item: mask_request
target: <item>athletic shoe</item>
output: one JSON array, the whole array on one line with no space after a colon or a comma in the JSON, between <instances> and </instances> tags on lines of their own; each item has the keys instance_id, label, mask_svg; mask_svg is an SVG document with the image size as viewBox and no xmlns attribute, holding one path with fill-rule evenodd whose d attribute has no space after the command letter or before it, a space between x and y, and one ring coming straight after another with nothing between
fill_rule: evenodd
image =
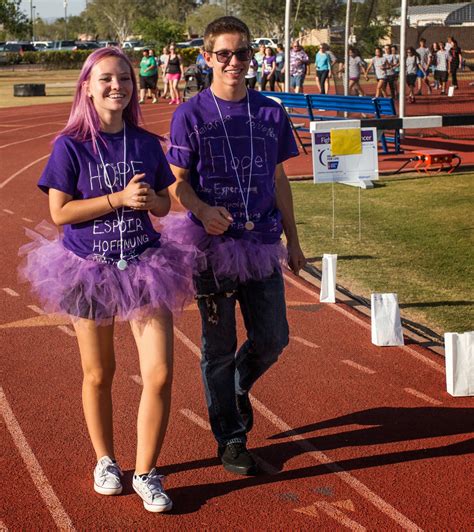
<instances>
[{"instance_id":1,"label":"athletic shoe","mask_svg":"<svg viewBox=\"0 0 474 532\"><path fill-rule=\"evenodd\" d=\"M162 482L165 477L157 473L156 468L154 468L146 475L138 475L134 474L133 479L133 488L138 495L142 498L145 509L151 512L164 512L172 509L172 501L164 491Z\"/></svg>"},{"instance_id":2,"label":"athletic shoe","mask_svg":"<svg viewBox=\"0 0 474 532\"><path fill-rule=\"evenodd\" d=\"M119 495L122 491L121 475L123 476L122 470L117 463L107 456L103 456L98 462L94 470L94 490L98 493L104 495Z\"/></svg>"},{"instance_id":3,"label":"athletic shoe","mask_svg":"<svg viewBox=\"0 0 474 532\"><path fill-rule=\"evenodd\" d=\"M156 104L158 101L155 97L154 99L153 97L152 104Z\"/></svg>"},{"instance_id":4,"label":"athletic shoe","mask_svg":"<svg viewBox=\"0 0 474 532\"><path fill-rule=\"evenodd\" d=\"M175 100L173 99L171 99L168 103L168 105L172 105L175 104Z\"/></svg>"},{"instance_id":5,"label":"athletic shoe","mask_svg":"<svg viewBox=\"0 0 474 532\"><path fill-rule=\"evenodd\" d=\"M255 475L258 471L258 466L254 459L247 449L245 443L241 442L237 442L235 443L228 443L227 445L218 447L218 457L220 458L223 465L226 470L232 473L240 475Z\"/></svg>"},{"instance_id":6,"label":"athletic shoe","mask_svg":"<svg viewBox=\"0 0 474 532\"><path fill-rule=\"evenodd\" d=\"M138 103L140 104L144 104L145 103L143 99L140 99Z\"/></svg>"},{"instance_id":7,"label":"athletic shoe","mask_svg":"<svg viewBox=\"0 0 474 532\"><path fill-rule=\"evenodd\" d=\"M241 395L236 395L237 408L240 415L245 426L247 433L250 432L253 426L253 411L251 403L249 397L248 393L245 393Z\"/></svg>"}]
</instances>

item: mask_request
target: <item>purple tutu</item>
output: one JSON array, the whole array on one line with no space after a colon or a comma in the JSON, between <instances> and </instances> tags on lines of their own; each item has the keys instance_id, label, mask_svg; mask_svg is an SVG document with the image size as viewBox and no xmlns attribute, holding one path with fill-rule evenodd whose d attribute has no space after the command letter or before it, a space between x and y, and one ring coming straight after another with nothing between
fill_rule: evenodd
<instances>
[{"instance_id":1,"label":"purple tutu","mask_svg":"<svg viewBox=\"0 0 474 532\"><path fill-rule=\"evenodd\" d=\"M262 243L255 231L245 231L240 239L224 235L213 236L207 233L203 227L195 223L186 214L174 212L160 220L160 230L164 241L175 241L182 245L190 245L195 246L205 254L207 267L211 267L217 279L228 278L242 282L253 280L261 280L271 275L276 269L281 270L282 265L287 265L288 259L288 252L281 240L271 244Z\"/></svg>"},{"instance_id":2,"label":"purple tutu","mask_svg":"<svg viewBox=\"0 0 474 532\"><path fill-rule=\"evenodd\" d=\"M158 248L149 248L133 261L122 271L113 264L101 263L79 257L64 247L61 236L56 228L47 222L41 222L34 231L27 229L26 234L32 241L20 248L19 252L24 258L19 268L20 280L31 282L32 290L38 297L46 312L63 314L95 320L99 324L103 325L111 323L114 317L121 320L141 319L154 314L157 309L167 310L173 313L180 311L194 297L193 276L204 259L202 253L192 246L180 244L167 240Z\"/></svg>"}]
</instances>

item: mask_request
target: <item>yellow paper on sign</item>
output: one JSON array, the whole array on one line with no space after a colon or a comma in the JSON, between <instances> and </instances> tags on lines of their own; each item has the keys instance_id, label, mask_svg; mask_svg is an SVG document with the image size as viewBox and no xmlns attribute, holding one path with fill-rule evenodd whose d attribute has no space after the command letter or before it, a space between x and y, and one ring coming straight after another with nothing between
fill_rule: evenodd
<instances>
[{"instance_id":1,"label":"yellow paper on sign","mask_svg":"<svg viewBox=\"0 0 474 532\"><path fill-rule=\"evenodd\" d=\"M361 129L359 128L352 128L350 129L331 129L330 133L331 147L331 156L362 154Z\"/></svg>"}]
</instances>

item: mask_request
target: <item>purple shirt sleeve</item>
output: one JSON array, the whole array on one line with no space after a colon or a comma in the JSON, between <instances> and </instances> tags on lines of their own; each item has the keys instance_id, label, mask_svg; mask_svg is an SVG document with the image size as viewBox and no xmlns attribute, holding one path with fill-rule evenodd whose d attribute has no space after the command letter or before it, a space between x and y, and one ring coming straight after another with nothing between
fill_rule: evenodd
<instances>
[{"instance_id":1,"label":"purple shirt sleeve","mask_svg":"<svg viewBox=\"0 0 474 532\"><path fill-rule=\"evenodd\" d=\"M56 189L69 195L74 196L78 176L80 170L78 162L73 151L68 144L66 137L59 137L54 144L52 153L38 183L38 187L44 192L48 194L50 188Z\"/></svg>"},{"instance_id":2,"label":"purple shirt sleeve","mask_svg":"<svg viewBox=\"0 0 474 532\"><path fill-rule=\"evenodd\" d=\"M182 105L174 113L170 127L170 138L171 144L166 156L169 164L185 169L190 169L195 161L199 153L199 146L196 140L196 135L191 135L191 128L188 124L185 114L182 111Z\"/></svg>"}]
</instances>

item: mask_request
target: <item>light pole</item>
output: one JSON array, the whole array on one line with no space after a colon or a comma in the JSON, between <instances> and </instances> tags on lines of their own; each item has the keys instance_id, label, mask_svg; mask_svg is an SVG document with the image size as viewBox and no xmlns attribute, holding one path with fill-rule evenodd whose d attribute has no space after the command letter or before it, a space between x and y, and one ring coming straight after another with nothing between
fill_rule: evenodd
<instances>
[{"instance_id":1,"label":"light pole","mask_svg":"<svg viewBox=\"0 0 474 532\"><path fill-rule=\"evenodd\" d=\"M30 0L30 14L31 32L31 39L33 42L34 38L34 34L33 27L34 22L33 21L33 0Z\"/></svg>"},{"instance_id":2,"label":"light pole","mask_svg":"<svg viewBox=\"0 0 474 532\"><path fill-rule=\"evenodd\" d=\"M291 0L286 0L285 13L285 73L284 86L285 92L290 92L290 22L291 4Z\"/></svg>"},{"instance_id":3,"label":"light pole","mask_svg":"<svg viewBox=\"0 0 474 532\"><path fill-rule=\"evenodd\" d=\"M64 0L64 10L65 28L65 39L66 41L68 37L67 32L67 11L68 1L66 0Z\"/></svg>"},{"instance_id":4,"label":"light pole","mask_svg":"<svg viewBox=\"0 0 474 532\"><path fill-rule=\"evenodd\" d=\"M32 27L32 41L35 41L35 16L36 18L35 12L36 6L33 5L32 8L32 17L31 21Z\"/></svg>"}]
</instances>

